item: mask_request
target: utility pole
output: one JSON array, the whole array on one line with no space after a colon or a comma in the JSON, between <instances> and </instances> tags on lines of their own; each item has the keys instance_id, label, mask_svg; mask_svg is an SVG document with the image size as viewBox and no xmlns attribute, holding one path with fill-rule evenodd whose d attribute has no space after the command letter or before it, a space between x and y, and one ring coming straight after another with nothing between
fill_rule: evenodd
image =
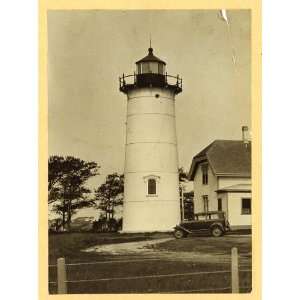
<instances>
[{"instance_id":1,"label":"utility pole","mask_svg":"<svg viewBox=\"0 0 300 300\"><path fill-rule=\"evenodd\" d=\"M185 186L184 188L184 186L181 181L180 184L180 198L181 214L181 219L183 222L184 218L184 198L183 194Z\"/></svg>"}]
</instances>

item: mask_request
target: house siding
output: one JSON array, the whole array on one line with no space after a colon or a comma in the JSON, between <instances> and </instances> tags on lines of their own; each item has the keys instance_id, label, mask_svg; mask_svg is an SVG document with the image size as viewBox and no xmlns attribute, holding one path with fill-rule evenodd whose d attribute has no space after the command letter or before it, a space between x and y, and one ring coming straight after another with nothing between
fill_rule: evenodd
<instances>
[{"instance_id":1,"label":"house siding","mask_svg":"<svg viewBox=\"0 0 300 300\"><path fill-rule=\"evenodd\" d=\"M208 166L208 184L203 186L202 181L202 169L200 164L197 168L194 179L194 213L204 212L203 199L203 195L207 195L208 197L208 209L211 210L217 210L217 195L215 191L217 190L218 185L216 176L214 175L210 166Z\"/></svg>"},{"instance_id":2,"label":"house siding","mask_svg":"<svg viewBox=\"0 0 300 300\"><path fill-rule=\"evenodd\" d=\"M226 216L228 216L228 200L227 193L220 193L222 194L217 194L217 199L222 199L222 211L225 212Z\"/></svg>"},{"instance_id":3,"label":"house siding","mask_svg":"<svg viewBox=\"0 0 300 300\"><path fill-rule=\"evenodd\" d=\"M251 214L247 215L243 215L242 212L242 198L252 198L250 193L228 193L228 220L232 229L244 227L245 228L247 228L251 226Z\"/></svg>"}]
</instances>

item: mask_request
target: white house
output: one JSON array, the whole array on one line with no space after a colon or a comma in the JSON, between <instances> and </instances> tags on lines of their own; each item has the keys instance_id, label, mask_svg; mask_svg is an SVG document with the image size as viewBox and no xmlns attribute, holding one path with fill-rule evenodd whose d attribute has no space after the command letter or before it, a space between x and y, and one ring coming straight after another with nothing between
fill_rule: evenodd
<instances>
[{"instance_id":1,"label":"white house","mask_svg":"<svg viewBox=\"0 0 300 300\"><path fill-rule=\"evenodd\" d=\"M251 227L251 142L246 140L242 141L226 140L215 140L193 158L188 178L194 182L194 213L209 211L213 211L217 210L225 212L232 229L245 229Z\"/></svg>"}]
</instances>

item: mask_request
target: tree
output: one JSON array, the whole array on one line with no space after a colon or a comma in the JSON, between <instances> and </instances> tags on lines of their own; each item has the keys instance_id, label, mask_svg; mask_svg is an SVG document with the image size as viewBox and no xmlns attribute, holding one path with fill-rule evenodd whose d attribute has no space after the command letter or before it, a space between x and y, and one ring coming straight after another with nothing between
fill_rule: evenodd
<instances>
[{"instance_id":1,"label":"tree","mask_svg":"<svg viewBox=\"0 0 300 300\"><path fill-rule=\"evenodd\" d=\"M56 201L61 198L61 193L60 195L61 189L60 180L61 180L64 174L64 158L60 156L51 156L48 160L48 203L51 204L51 203Z\"/></svg>"},{"instance_id":2,"label":"tree","mask_svg":"<svg viewBox=\"0 0 300 300\"><path fill-rule=\"evenodd\" d=\"M99 166L94 162L89 162L70 156L65 157L57 156L51 156L48 161L48 203L53 203L53 210L62 216L62 225L64 229L67 223L69 230L72 217L79 209L93 205L94 205L94 200L87 197L92 192L85 185L88 180L92 177L98 175Z\"/></svg>"},{"instance_id":3,"label":"tree","mask_svg":"<svg viewBox=\"0 0 300 300\"><path fill-rule=\"evenodd\" d=\"M179 182L184 182L188 181L188 177L187 172L185 172L183 167L180 167L178 170L179 178Z\"/></svg>"},{"instance_id":4,"label":"tree","mask_svg":"<svg viewBox=\"0 0 300 300\"><path fill-rule=\"evenodd\" d=\"M184 213L185 219L193 219L194 215L194 191L191 191L183 193L184 203Z\"/></svg>"},{"instance_id":5,"label":"tree","mask_svg":"<svg viewBox=\"0 0 300 300\"><path fill-rule=\"evenodd\" d=\"M105 212L105 216L106 220L114 219L114 209L115 207L123 204L124 182L124 175L120 175L116 173L107 175L105 182L95 190L95 200L100 201L98 206L101 210Z\"/></svg>"},{"instance_id":6,"label":"tree","mask_svg":"<svg viewBox=\"0 0 300 300\"><path fill-rule=\"evenodd\" d=\"M185 172L183 167L180 167L178 170L179 182L179 186L180 202L181 220L185 219L186 215L185 216L186 209L185 211L186 204L186 200L184 191L185 189L184 183L188 181L188 177L187 172Z\"/></svg>"}]
</instances>

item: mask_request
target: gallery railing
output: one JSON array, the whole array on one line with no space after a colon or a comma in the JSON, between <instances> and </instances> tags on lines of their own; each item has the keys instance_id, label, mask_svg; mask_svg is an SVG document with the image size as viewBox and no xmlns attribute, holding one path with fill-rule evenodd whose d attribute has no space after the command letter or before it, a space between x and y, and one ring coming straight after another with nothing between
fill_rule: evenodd
<instances>
[{"instance_id":1,"label":"gallery railing","mask_svg":"<svg viewBox=\"0 0 300 300\"><path fill-rule=\"evenodd\" d=\"M173 90L176 94L182 92L182 78L179 77L179 75L175 76L167 74L168 73L163 74L149 73L138 74L134 73L135 74L127 75L123 74L119 79L119 87L120 91L127 93L131 89L138 87L159 87L163 88L164 87Z\"/></svg>"}]
</instances>

